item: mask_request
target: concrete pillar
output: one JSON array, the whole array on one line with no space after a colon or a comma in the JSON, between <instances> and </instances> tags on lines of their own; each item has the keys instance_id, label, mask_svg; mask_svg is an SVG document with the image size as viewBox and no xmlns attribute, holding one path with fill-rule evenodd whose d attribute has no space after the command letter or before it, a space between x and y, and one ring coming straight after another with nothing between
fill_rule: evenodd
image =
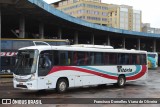
<instances>
[{"instance_id":1,"label":"concrete pillar","mask_svg":"<svg viewBox=\"0 0 160 107\"><path fill-rule=\"evenodd\" d=\"M156 52L156 40L154 40L153 43L153 52Z\"/></svg>"},{"instance_id":2,"label":"concrete pillar","mask_svg":"<svg viewBox=\"0 0 160 107\"><path fill-rule=\"evenodd\" d=\"M1 7L0 10L0 39L2 35L1 34L1 16L2 18L1 13Z\"/></svg>"},{"instance_id":3,"label":"concrete pillar","mask_svg":"<svg viewBox=\"0 0 160 107\"><path fill-rule=\"evenodd\" d=\"M111 45L110 42L110 36L108 34L107 39L107 45L110 46Z\"/></svg>"},{"instance_id":4,"label":"concrete pillar","mask_svg":"<svg viewBox=\"0 0 160 107\"><path fill-rule=\"evenodd\" d=\"M94 44L94 34L92 34L91 40L91 44L95 45Z\"/></svg>"},{"instance_id":5,"label":"concrete pillar","mask_svg":"<svg viewBox=\"0 0 160 107\"><path fill-rule=\"evenodd\" d=\"M20 19L19 25L20 23L19 28L19 37L21 38L25 38L25 17L23 16L21 16Z\"/></svg>"},{"instance_id":6,"label":"concrete pillar","mask_svg":"<svg viewBox=\"0 0 160 107\"><path fill-rule=\"evenodd\" d=\"M126 48L125 45L125 40L127 39L123 38L123 48L125 49Z\"/></svg>"},{"instance_id":7,"label":"concrete pillar","mask_svg":"<svg viewBox=\"0 0 160 107\"><path fill-rule=\"evenodd\" d=\"M61 39L62 39L62 29L60 27L58 30L58 38Z\"/></svg>"},{"instance_id":8,"label":"concrete pillar","mask_svg":"<svg viewBox=\"0 0 160 107\"><path fill-rule=\"evenodd\" d=\"M41 22L39 25L39 35L42 40L44 37L44 24Z\"/></svg>"},{"instance_id":9,"label":"concrete pillar","mask_svg":"<svg viewBox=\"0 0 160 107\"><path fill-rule=\"evenodd\" d=\"M138 38L137 43L137 50L140 50L141 49L140 44L141 44L140 39L141 38Z\"/></svg>"},{"instance_id":10,"label":"concrete pillar","mask_svg":"<svg viewBox=\"0 0 160 107\"><path fill-rule=\"evenodd\" d=\"M79 32L75 31L74 38L74 44L78 44L78 33Z\"/></svg>"}]
</instances>

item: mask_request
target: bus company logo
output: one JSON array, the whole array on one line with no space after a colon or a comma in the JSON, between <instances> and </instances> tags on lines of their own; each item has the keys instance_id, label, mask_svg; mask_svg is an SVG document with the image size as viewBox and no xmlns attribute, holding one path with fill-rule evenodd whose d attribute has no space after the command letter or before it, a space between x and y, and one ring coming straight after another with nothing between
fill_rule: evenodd
<instances>
[{"instance_id":1,"label":"bus company logo","mask_svg":"<svg viewBox=\"0 0 160 107\"><path fill-rule=\"evenodd\" d=\"M2 104L11 104L11 99L2 99Z\"/></svg>"},{"instance_id":2,"label":"bus company logo","mask_svg":"<svg viewBox=\"0 0 160 107\"><path fill-rule=\"evenodd\" d=\"M117 66L118 70L118 72L132 72L132 69L130 68L124 68L121 66Z\"/></svg>"},{"instance_id":3,"label":"bus company logo","mask_svg":"<svg viewBox=\"0 0 160 107\"><path fill-rule=\"evenodd\" d=\"M18 52L0 52L0 56L13 56L17 55Z\"/></svg>"}]
</instances>

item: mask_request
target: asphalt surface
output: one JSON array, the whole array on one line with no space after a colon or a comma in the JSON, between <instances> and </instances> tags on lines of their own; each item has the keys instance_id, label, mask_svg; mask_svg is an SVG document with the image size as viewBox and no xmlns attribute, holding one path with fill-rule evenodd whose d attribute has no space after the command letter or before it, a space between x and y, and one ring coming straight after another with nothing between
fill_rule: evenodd
<instances>
[{"instance_id":1,"label":"asphalt surface","mask_svg":"<svg viewBox=\"0 0 160 107\"><path fill-rule=\"evenodd\" d=\"M149 70L148 77L147 81L143 82L137 82L127 83L125 87L123 88L118 88L111 84L101 87L100 86L84 87L69 89L66 93L60 94L56 93L56 91L55 90L51 90L43 91L39 92L31 91L16 89L13 88L12 79L13 78L0 78L0 98L160 98L160 68L156 69L158 70ZM81 106L90 107L98 107L96 106L105 107L160 107L160 104L80 104L82 105L74 104L44 104L46 105L39 105L44 107L83 107ZM34 106L35 107L40 107L37 105L9 105L0 105L0 107L25 107L30 107Z\"/></svg>"}]
</instances>

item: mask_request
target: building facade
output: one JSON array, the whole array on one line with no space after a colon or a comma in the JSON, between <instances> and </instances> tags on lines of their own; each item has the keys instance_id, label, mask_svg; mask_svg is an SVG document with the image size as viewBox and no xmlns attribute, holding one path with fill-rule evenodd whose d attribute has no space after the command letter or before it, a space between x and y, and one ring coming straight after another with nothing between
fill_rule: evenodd
<instances>
[{"instance_id":1,"label":"building facade","mask_svg":"<svg viewBox=\"0 0 160 107\"><path fill-rule=\"evenodd\" d=\"M142 32L151 33L160 34L160 28L156 28L150 27L150 23L143 23L142 26Z\"/></svg>"},{"instance_id":2,"label":"building facade","mask_svg":"<svg viewBox=\"0 0 160 107\"><path fill-rule=\"evenodd\" d=\"M122 5L118 5L102 3L101 0L62 0L52 4L54 7L70 15L80 19L85 20L89 22L105 26L117 28L128 30L137 31L141 32L141 11L135 10L130 6Z\"/></svg>"},{"instance_id":3,"label":"building facade","mask_svg":"<svg viewBox=\"0 0 160 107\"><path fill-rule=\"evenodd\" d=\"M110 6L109 4L108 13L108 23L107 25L111 27L123 29L128 30L136 31L140 32L141 30L141 11L137 10L133 10L132 6L120 5L115 5L111 4Z\"/></svg>"},{"instance_id":4,"label":"building facade","mask_svg":"<svg viewBox=\"0 0 160 107\"><path fill-rule=\"evenodd\" d=\"M101 0L61 0L61 1L51 4L58 9L68 14L77 18L79 18L83 20L85 20L89 22L101 25L107 26L107 18L108 4L102 3L101 4Z\"/></svg>"}]
</instances>

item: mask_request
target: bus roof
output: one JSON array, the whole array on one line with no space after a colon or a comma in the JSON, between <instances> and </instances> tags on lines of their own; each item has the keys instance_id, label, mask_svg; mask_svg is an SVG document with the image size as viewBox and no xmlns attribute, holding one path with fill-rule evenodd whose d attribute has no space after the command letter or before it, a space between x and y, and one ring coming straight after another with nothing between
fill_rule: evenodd
<instances>
[{"instance_id":1,"label":"bus roof","mask_svg":"<svg viewBox=\"0 0 160 107\"><path fill-rule=\"evenodd\" d=\"M40 51L47 50L54 50L69 51L80 51L95 52L111 52L115 53L113 52L124 53L143 53L147 54L147 51L136 50L130 49L132 50L122 49L108 49L104 48L106 49L102 48L98 48L86 47L82 47L70 45L55 46L54 46L38 45L40 46L33 46L21 48L18 50L24 50L28 49L26 50L31 49L36 49Z\"/></svg>"},{"instance_id":2,"label":"bus roof","mask_svg":"<svg viewBox=\"0 0 160 107\"><path fill-rule=\"evenodd\" d=\"M156 52L147 52L147 54L159 54Z\"/></svg>"}]
</instances>

